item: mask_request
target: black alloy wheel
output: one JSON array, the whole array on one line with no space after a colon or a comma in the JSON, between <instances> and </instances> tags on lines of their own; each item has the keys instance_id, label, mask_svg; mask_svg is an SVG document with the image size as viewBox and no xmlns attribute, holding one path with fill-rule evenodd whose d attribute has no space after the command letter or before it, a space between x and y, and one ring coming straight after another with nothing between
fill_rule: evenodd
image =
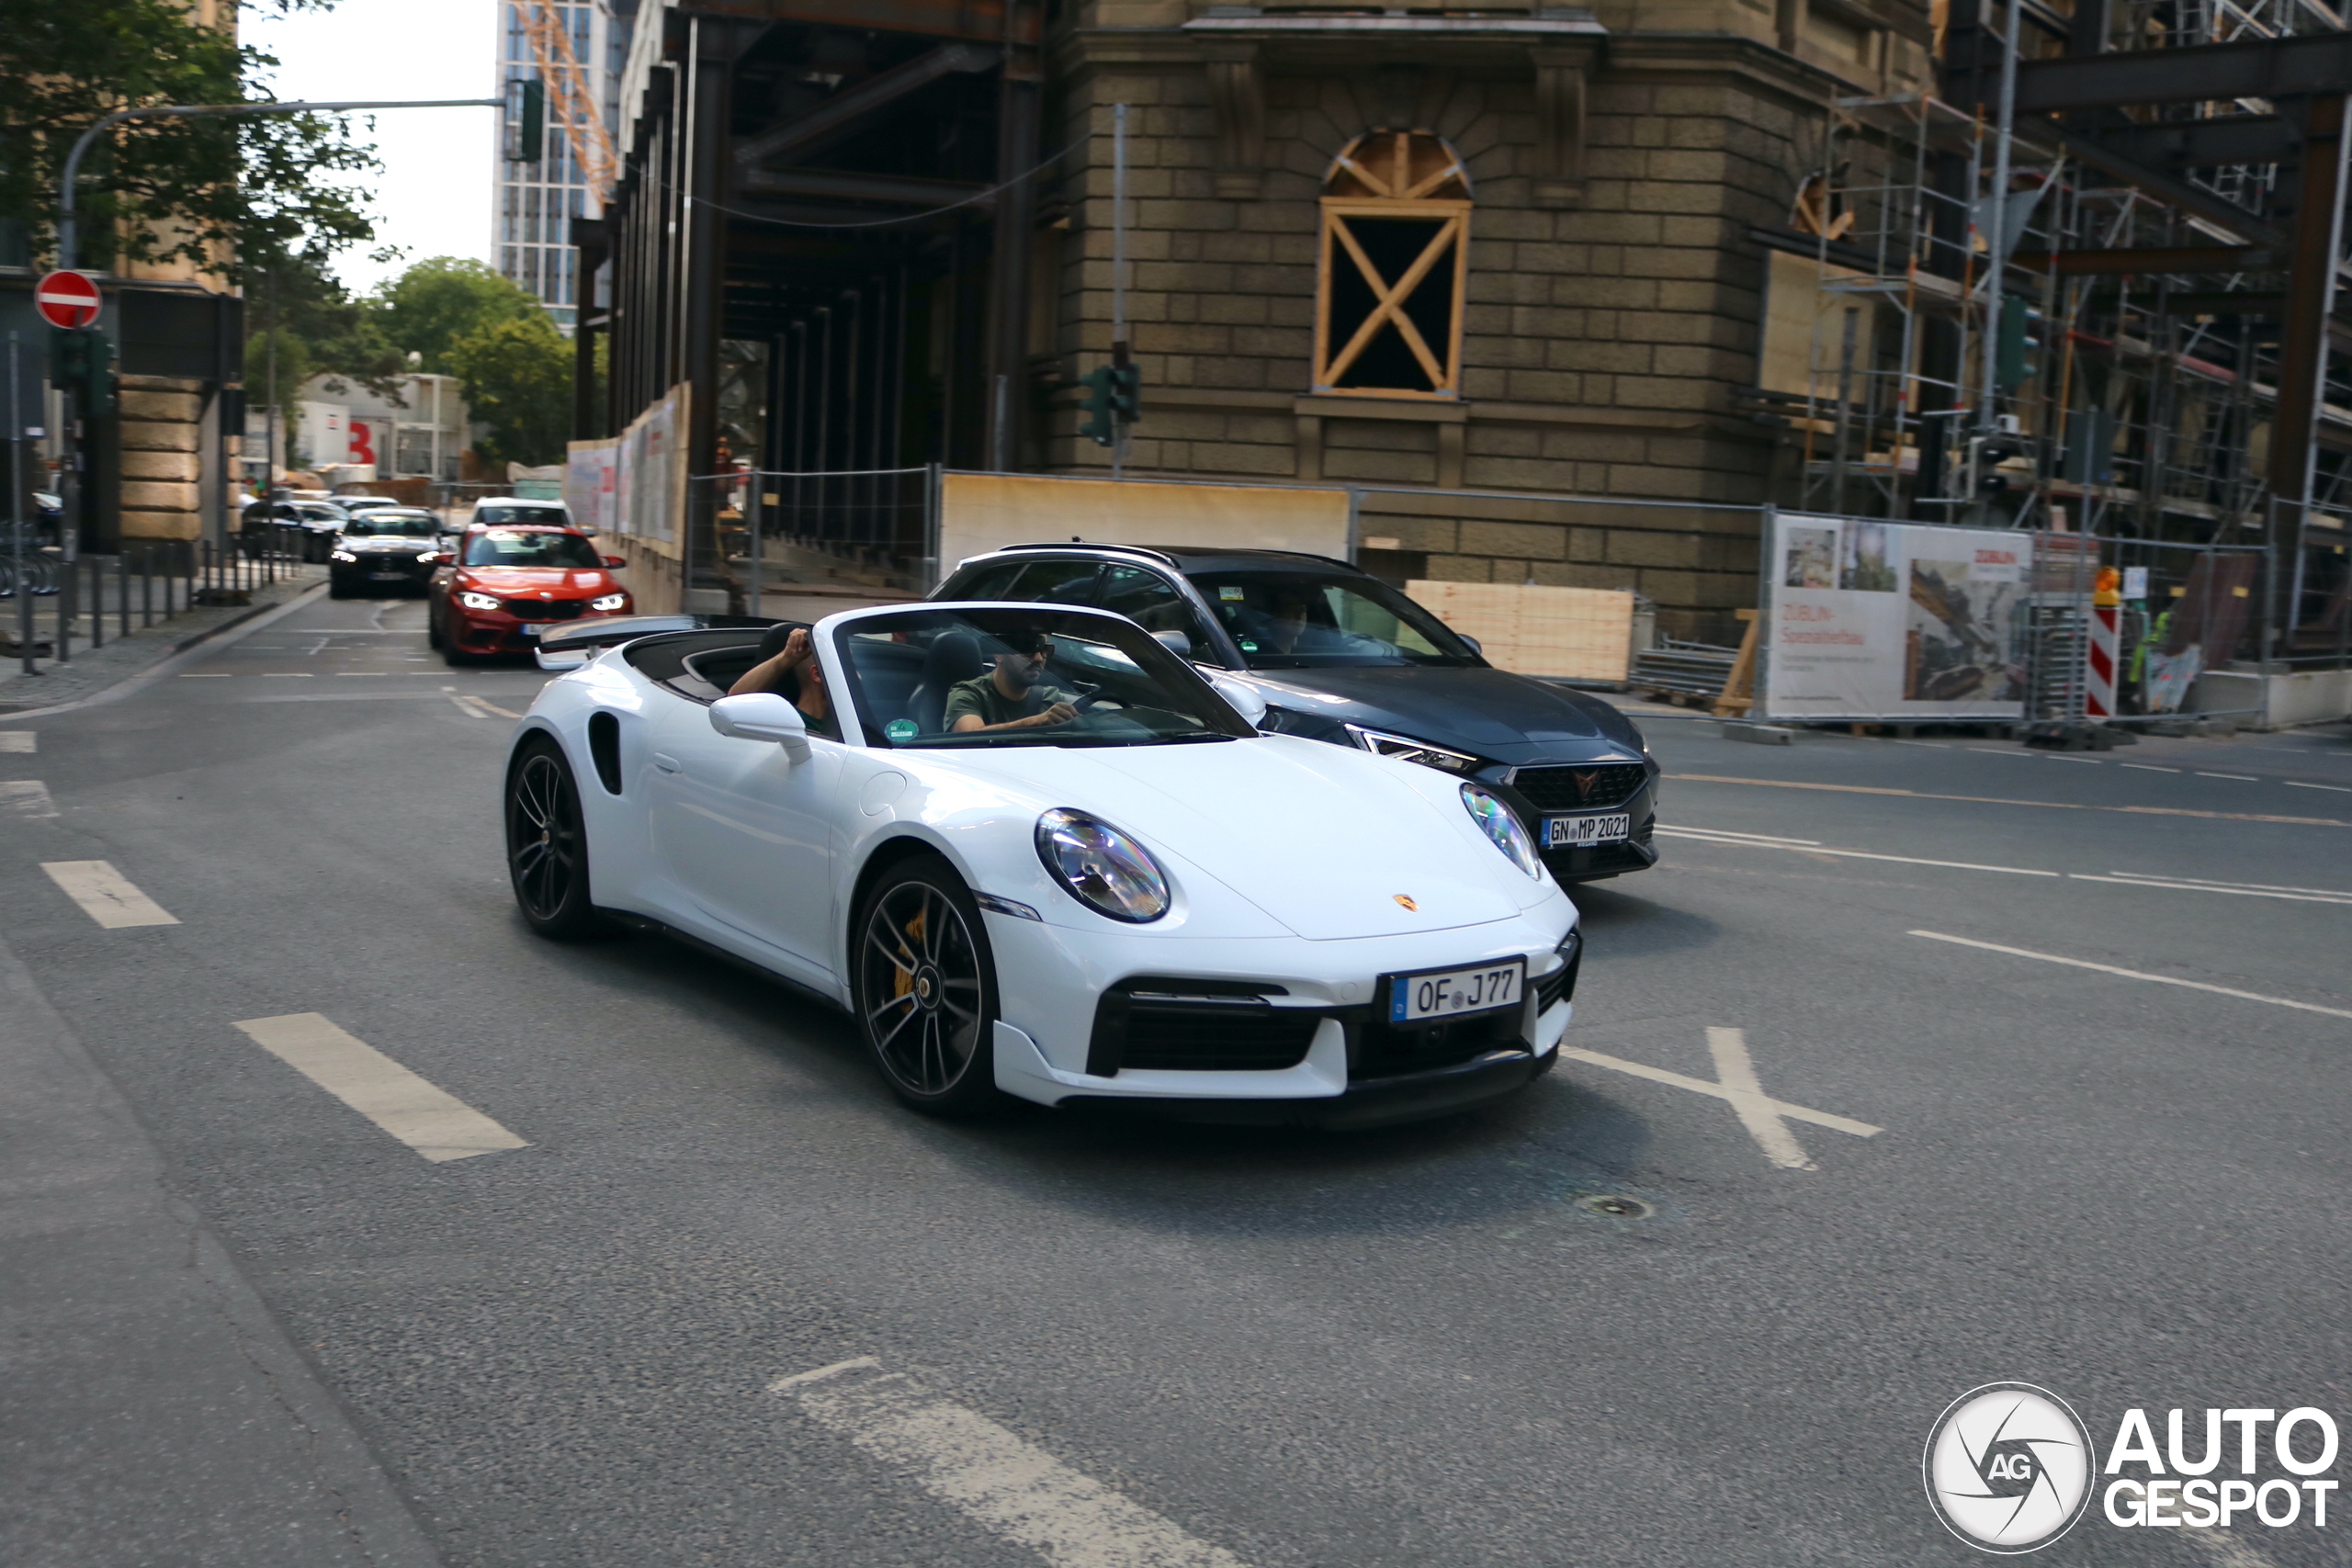
<instances>
[{"instance_id":1,"label":"black alloy wheel","mask_svg":"<svg viewBox=\"0 0 2352 1568\"><path fill-rule=\"evenodd\" d=\"M433 600L428 597L427 613L427 637L429 648L435 651L441 651L446 646L440 617L434 608Z\"/></svg>"},{"instance_id":2,"label":"black alloy wheel","mask_svg":"<svg viewBox=\"0 0 2352 1568\"><path fill-rule=\"evenodd\" d=\"M506 795L506 844L511 881L520 911L537 933L556 940L576 940L603 931L606 922L590 902L588 846L574 775L558 746L542 734L524 742L509 769Z\"/></svg>"},{"instance_id":3,"label":"black alloy wheel","mask_svg":"<svg viewBox=\"0 0 2352 1568\"><path fill-rule=\"evenodd\" d=\"M914 1109L942 1116L967 1116L1000 1106L1004 1099L994 1081L992 1039L996 1011L993 964L978 909L955 870L941 858L923 854L893 866L866 896L853 931L856 1010L865 1040L893 1092Z\"/></svg>"}]
</instances>

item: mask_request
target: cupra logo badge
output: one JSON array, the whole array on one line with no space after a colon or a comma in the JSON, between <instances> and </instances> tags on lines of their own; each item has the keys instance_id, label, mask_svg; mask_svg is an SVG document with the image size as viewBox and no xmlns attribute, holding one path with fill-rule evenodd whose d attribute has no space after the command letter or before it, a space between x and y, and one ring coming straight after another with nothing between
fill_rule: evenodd
<instances>
[{"instance_id":1,"label":"cupra logo badge","mask_svg":"<svg viewBox=\"0 0 2352 1568\"><path fill-rule=\"evenodd\" d=\"M2003 1382L1971 1390L1947 1408L1930 1431L1923 1461L1926 1488L1939 1518L1963 1541L1994 1554L2020 1554L2036 1551L2063 1536L2079 1518L2088 1500L2093 1458L2087 1432L2073 1411L2057 1396L2033 1385Z\"/></svg>"},{"instance_id":2,"label":"cupra logo badge","mask_svg":"<svg viewBox=\"0 0 2352 1568\"><path fill-rule=\"evenodd\" d=\"M1408 911L1418 912L1418 904L1412 897L1403 894L1396 894L1392 896L1396 903Z\"/></svg>"}]
</instances>

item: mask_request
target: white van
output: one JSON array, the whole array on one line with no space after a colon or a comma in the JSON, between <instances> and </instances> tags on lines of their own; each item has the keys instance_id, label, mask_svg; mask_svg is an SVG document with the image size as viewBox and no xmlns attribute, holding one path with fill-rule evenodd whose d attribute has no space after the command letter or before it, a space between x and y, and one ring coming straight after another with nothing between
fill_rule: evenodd
<instances>
[{"instance_id":1,"label":"white van","mask_svg":"<svg viewBox=\"0 0 2352 1568\"><path fill-rule=\"evenodd\" d=\"M464 526L529 525L571 527L572 523L567 508L561 502L512 497L491 497L477 501Z\"/></svg>"}]
</instances>

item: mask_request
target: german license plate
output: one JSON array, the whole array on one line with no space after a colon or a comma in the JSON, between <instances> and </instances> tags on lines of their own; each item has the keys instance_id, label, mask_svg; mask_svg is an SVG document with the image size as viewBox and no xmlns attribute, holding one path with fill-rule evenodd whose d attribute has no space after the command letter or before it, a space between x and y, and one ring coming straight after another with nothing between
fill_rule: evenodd
<instances>
[{"instance_id":1,"label":"german license plate","mask_svg":"<svg viewBox=\"0 0 2352 1568\"><path fill-rule=\"evenodd\" d=\"M1488 965L1396 976L1390 978L1390 1023L1412 1023L1520 1006L1524 995L1525 959L1515 958Z\"/></svg>"},{"instance_id":2,"label":"german license plate","mask_svg":"<svg viewBox=\"0 0 2352 1568\"><path fill-rule=\"evenodd\" d=\"M401 581L406 580L406 573L395 571L377 571L369 574L369 580L373 581Z\"/></svg>"},{"instance_id":3,"label":"german license plate","mask_svg":"<svg viewBox=\"0 0 2352 1568\"><path fill-rule=\"evenodd\" d=\"M541 636L544 629L542 626L537 624L526 623L518 626L515 629L517 637L526 639L535 639Z\"/></svg>"},{"instance_id":4,"label":"german license plate","mask_svg":"<svg viewBox=\"0 0 2352 1568\"><path fill-rule=\"evenodd\" d=\"M1583 847L1625 840L1630 835L1630 814L1618 814L1552 817L1544 818L1544 843L1547 848Z\"/></svg>"}]
</instances>

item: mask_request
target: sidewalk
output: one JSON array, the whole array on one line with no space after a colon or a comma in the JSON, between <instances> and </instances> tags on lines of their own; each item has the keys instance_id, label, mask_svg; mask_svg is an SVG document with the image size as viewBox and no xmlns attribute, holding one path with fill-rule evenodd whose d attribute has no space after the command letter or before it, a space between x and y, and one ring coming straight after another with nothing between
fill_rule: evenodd
<instances>
[{"instance_id":1,"label":"sidewalk","mask_svg":"<svg viewBox=\"0 0 2352 1568\"><path fill-rule=\"evenodd\" d=\"M438 1560L416 1519L210 1229L174 1193L162 1155L22 964L0 944L0 1378L10 1391L0 1412L0 1537L10 1562L105 1568L430 1568Z\"/></svg>"},{"instance_id":2,"label":"sidewalk","mask_svg":"<svg viewBox=\"0 0 2352 1568\"><path fill-rule=\"evenodd\" d=\"M0 659L0 715L68 703L92 696L209 637L288 602L326 581L324 566L292 566L277 582L253 587L248 605L191 608L120 637L110 621L106 642L95 650L87 645L87 615L80 619L68 662L59 662L48 656L38 660L40 673L26 676L17 657ZM55 630L54 599L36 599L36 637L43 642L53 641ZM15 631L16 603L0 599L0 619L10 637Z\"/></svg>"}]
</instances>

